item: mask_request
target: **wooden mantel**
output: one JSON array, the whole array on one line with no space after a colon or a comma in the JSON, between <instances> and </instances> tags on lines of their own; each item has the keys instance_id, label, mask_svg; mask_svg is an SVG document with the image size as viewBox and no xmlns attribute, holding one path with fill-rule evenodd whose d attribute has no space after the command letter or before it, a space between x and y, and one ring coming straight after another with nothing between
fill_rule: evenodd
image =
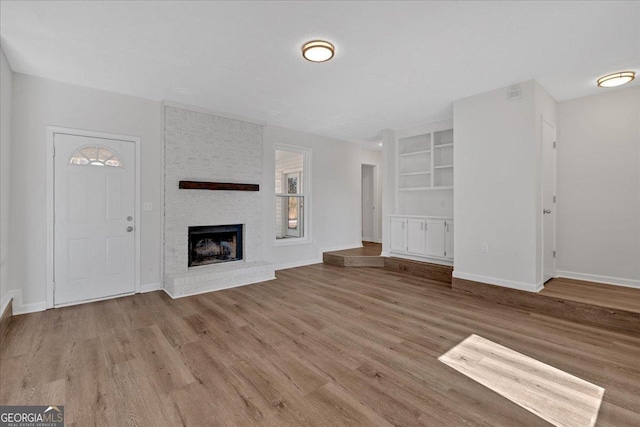
<instances>
[{"instance_id":1,"label":"wooden mantel","mask_svg":"<svg viewBox=\"0 0 640 427\"><path fill-rule=\"evenodd\" d=\"M240 191L259 191L259 185L257 184L226 183L218 182L187 181L179 181L179 189L215 190Z\"/></svg>"}]
</instances>

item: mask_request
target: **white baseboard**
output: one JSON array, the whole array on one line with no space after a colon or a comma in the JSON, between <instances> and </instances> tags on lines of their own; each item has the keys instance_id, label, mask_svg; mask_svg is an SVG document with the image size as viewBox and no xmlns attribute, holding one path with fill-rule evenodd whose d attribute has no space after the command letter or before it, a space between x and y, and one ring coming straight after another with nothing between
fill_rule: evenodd
<instances>
[{"instance_id":1,"label":"white baseboard","mask_svg":"<svg viewBox=\"0 0 640 427\"><path fill-rule=\"evenodd\" d=\"M558 277L601 283L620 286L634 288L640 288L640 280L628 279L615 277L596 275L573 272L558 270L556 273Z\"/></svg>"},{"instance_id":2,"label":"white baseboard","mask_svg":"<svg viewBox=\"0 0 640 427\"><path fill-rule=\"evenodd\" d=\"M328 252L338 251L352 249L361 248L363 247L362 243L358 244L346 245L321 248L319 252L320 252L318 257L314 259L309 259L278 264L274 267L276 271L316 264L319 264L323 262L323 253Z\"/></svg>"},{"instance_id":3,"label":"white baseboard","mask_svg":"<svg viewBox=\"0 0 640 427\"><path fill-rule=\"evenodd\" d=\"M363 237L362 240L367 242L378 243L382 243L380 239L378 239L367 237Z\"/></svg>"},{"instance_id":4,"label":"white baseboard","mask_svg":"<svg viewBox=\"0 0 640 427\"><path fill-rule=\"evenodd\" d=\"M36 312L45 311L47 307L46 305L46 301L39 302L27 304L23 304L22 299L22 290L10 290L9 294L13 300L12 306L12 310L14 315L26 314Z\"/></svg>"},{"instance_id":5,"label":"white baseboard","mask_svg":"<svg viewBox=\"0 0 640 427\"><path fill-rule=\"evenodd\" d=\"M318 258L320 259L315 259L299 261L292 262L288 263L284 263L276 265L275 268L276 271L289 269L292 268L302 267L304 266L322 263L323 262L322 258Z\"/></svg>"},{"instance_id":6,"label":"white baseboard","mask_svg":"<svg viewBox=\"0 0 640 427\"><path fill-rule=\"evenodd\" d=\"M2 316L10 303L13 299L13 295L12 291L7 291L7 293L0 303L0 316Z\"/></svg>"},{"instance_id":7,"label":"white baseboard","mask_svg":"<svg viewBox=\"0 0 640 427\"><path fill-rule=\"evenodd\" d=\"M531 292L540 292L544 287L542 282L536 284L532 284L508 280L473 274L461 272L454 269L452 276L456 278L478 282L510 288L520 290Z\"/></svg>"},{"instance_id":8,"label":"white baseboard","mask_svg":"<svg viewBox=\"0 0 640 427\"><path fill-rule=\"evenodd\" d=\"M153 283L142 285L141 288L141 293L145 293L160 290L163 288L163 284L159 282L155 282L157 283Z\"/></svg>"}]
</instances>

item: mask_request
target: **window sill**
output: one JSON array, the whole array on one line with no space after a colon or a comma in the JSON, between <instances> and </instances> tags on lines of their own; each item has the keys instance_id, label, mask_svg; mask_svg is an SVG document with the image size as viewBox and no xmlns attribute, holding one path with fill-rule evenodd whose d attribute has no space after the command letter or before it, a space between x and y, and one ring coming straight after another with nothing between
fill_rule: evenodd
<instances>
[{"instance_id":1,"label":"window sill","mask_svg":"<svg viewBox=\"0 0 640 427\"><path fill-rule=\"evenodd\" d=\"M272 243L274 247L287 246L298 245L309 244L313 241L307 237L308 238L295 238L285 239L276 240Z\"/></svg>"}]
</instances>

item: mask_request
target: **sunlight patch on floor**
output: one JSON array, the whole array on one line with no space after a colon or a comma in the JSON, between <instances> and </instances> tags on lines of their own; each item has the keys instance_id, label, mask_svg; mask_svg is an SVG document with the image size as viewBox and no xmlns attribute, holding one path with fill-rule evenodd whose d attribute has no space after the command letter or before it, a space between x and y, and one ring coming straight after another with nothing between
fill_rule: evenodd
<instances>
[{"instance_id":1,"label":"sunlight patch on floor","mask_svg":"<svg viewBox=\"0 0 640 427\"><path fill-rule=\"evenodd\" d=\"M470 336L441 356L438 360L556 426L569 427L595 426L605 389L546 364L474 334Z\"/></svg>"}]
</instances>

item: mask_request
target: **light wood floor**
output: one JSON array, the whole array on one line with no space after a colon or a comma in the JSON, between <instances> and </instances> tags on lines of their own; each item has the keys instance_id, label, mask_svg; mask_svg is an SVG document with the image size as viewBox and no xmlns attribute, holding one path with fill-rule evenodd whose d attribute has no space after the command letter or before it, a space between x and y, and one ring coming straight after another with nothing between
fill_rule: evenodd
<instances>
[{"instance_id":1,"label":"light wood floor","mask_svg":"<svg viewBox=\"0 0 640 427\"><path fill-rule=\"evenodd\" d=\"M319 425L546 426L547 422L436 359L473 333L606 389L597 424L604 426L640 426L640 335L587 326L499 305L451 290L447 285L381 269L367 268L351 269L321 264L278 272L276 281L174 300L159 292L13 317L0 348L0 405L33 404L64 404L68 426L263 425Z\"/></svg>"},{"instance_id":2,"label":"light wood floor","mask_svg":"<svg viewBox=\"0 0 640 427\"><path fill-rule=\"evenodd\" d=\"M340 251L335 251L331 253L341 254L347 256L380 256L382 250L382 246L380 243L368 242L362 242L363 246L360 248L349 249Z\"/></svg>"},{"instance_id":3,"label":"light wood floor","mask_svg":"<svg viewBox=\"0 0 640 427\"><path fill-rule=\"evenodd\" d=\"M553 279L545 284L545 288L539 293L546 296L606 307L640 313L640 289L589 282L562 278Z\"/></svg>"},{"instance_id":4,"label":"light wood floor","mask_svg":"<svg viewBox=\"0 0 640 427\"><path fill-rule=\"evenodd\" d=\"M368 242L363 242L363 247L337 251L327 252L323 253L323 262L329 264L347 267L384 267L385 258L381 257L382 245L378 243Z\"/></svg>"}]
</instances>

